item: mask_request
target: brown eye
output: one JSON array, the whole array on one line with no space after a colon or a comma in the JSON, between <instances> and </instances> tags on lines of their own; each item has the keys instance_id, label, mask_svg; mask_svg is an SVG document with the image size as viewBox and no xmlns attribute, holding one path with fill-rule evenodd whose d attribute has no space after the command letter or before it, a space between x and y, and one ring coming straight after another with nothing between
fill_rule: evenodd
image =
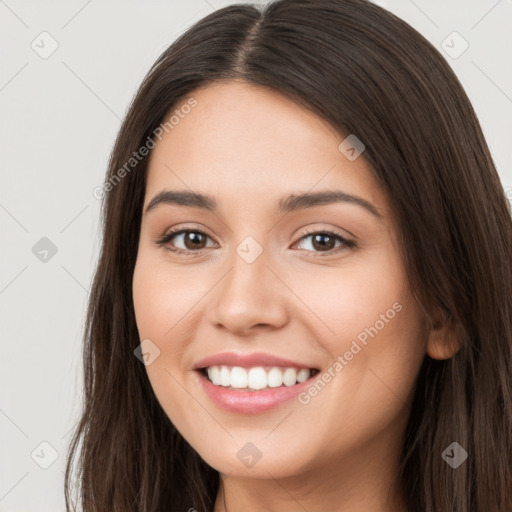
<instances>
[{"instance_id":1,"label":"brown eye","mask_svg":"<svg viewBox=\"0 0 512 512\"><path fill-rule=\"evenodd\" d=\"M330 250L335 247L336 239L328 234L321 233L312 235L312 247L317 250Z\"/></svg>"},{"instance_id":2,"label":"brown eye","mask_svg":"<svg viewBox=\"0 0 512 512\"><path fill-rule=\"evenodd\" d=\"M325 231L308 233L300 239L303 241L311 238L311 243L306 243L306 250L311 250L314 252L326 253L333 252L339 252L333 250L337 248L351 248L355 247L356 243L346 239L337 233ZM337 241L340 244L336 247Z\"/></svg>"},{"instance_id":3,"label":"brown eye","mask_svg":"<svg viewBox=\"0 0 512 512\"><path fill-rule=\"evenodd\" d=\"M202 249L206 241L206 237L200 233L188 231L183 233L184 236L183 241L185 246L187 250Z\"/></svg>"},{"instance_id":4,"label":"brown eye","mask_svg":"<svg viewBox=\"0 0 512 512\"><path fill-rule=\"evenodd\" d=\"M163 236L157 241L157 245L162 246L169 246L168 249L177 253L196 252L206 248L207 239L210 238L207 234L199 230L180 230L178 231L174 231ZM179 246L180 243L182 247Z\"/></svg>"}]
</instances>

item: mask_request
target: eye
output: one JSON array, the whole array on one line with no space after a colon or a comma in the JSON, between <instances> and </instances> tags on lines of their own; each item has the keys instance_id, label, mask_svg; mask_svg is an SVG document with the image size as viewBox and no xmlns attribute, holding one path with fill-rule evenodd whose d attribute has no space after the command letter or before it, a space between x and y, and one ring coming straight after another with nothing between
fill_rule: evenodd
<instances>
[{"instance_id":1,"label":"eye","mask_svg":"<svg viewBox=\"0 0 512 512\"><path fill-rule=\"evenodd\" d=\"M340 251L334 251L334 245L336 242L340 242L341 247L350 249L356 247L356 243L347 239L338 233L329 231L311 231L302 236L299 242L304 240L311 239L311 241L305 244L306 246L306 250L313 250L314 252L327 253L336 253Z\"/></svg>"},{"instance_id":2,"label":"eye","mask_svg":"<svg viewBox=\"0 0 512 512\"><path fill-rule=\"evenodd\" d=\"M157 239L156 245L164 247L177 254L186 254L197 253L201 254L205 248L205 243L207 239L212 239L204 231L196 229L175 229ZM338 233L330 231L311 231L303 235L295 245L300 244L303 240L311 239L310 243L306 243L306 250L323 253L337 253L334 246L338 241L338 247L350 249L356 247L356 243L347 239ZM175 239L184 244L184 248L176 248L175 243L170 243Z\"/></svg>"},{"instance_id":3,"label":"eye","mask_svg":"<svg viewBox=\"0 0 512 512\"><path fill-rule=\"evenodd\" d=\"M160 237L155 243L159 246L165 246L169 250L178 254L192 253L194 252L201 253L205 246L204 244L206 239L211 238L204 232L197 229L176 229ZM185 245L184 249L170 247L170 243L174 238Z\"/></svg>"}]
</instances>

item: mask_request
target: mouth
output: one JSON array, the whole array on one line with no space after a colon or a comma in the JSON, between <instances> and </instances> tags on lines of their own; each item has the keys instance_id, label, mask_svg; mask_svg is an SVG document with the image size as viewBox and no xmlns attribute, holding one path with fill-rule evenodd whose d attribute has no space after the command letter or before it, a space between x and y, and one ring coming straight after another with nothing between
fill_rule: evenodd
<instances>
[{"instance_id":1,"label":"mouth","mask_svg":"<svg viewBox=\"0 0 512 512\"><path fill-rule=\"evenodd\" d=\"M249 367L222 365L213 365L208 367L198 368L197 371L214 386L234 391L243 392L269 391L278 388L292 387L305 382L316 376L321 371L316 368L306 368L275 366L259 366Z\"/></svg>"},{"instance_id":2,"label":"mouth","mask_svg":"<svg viewBox=\"0 0 512 512\"><path fill-rule=\"evenodd\" d=\"M228 412L246 415L264 413L273 409L290 403L309 387L320 370L316 368L305 368L282 366L232 366L219 364L206 367L196 367L194 374L198 377L198 382L206 395L217 406Z\"/></svg>"}]
</instances>

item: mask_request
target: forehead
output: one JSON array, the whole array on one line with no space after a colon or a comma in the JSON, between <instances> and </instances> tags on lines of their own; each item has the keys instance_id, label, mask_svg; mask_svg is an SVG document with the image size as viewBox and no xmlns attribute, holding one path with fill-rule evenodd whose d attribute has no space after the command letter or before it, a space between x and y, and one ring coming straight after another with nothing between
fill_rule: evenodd
<instances>
[{"instance_id":1,"label":"forehead","mask_svg":"<svg viewBox=\"0 0 512 512\"><path fill-rule=\"evenodd\" d=\"M280 93L263 87L238 81L214 83L190 93L185 100L173 107L171 115L175 113L173 127L164 133L152 152L149 164L146 192L146 202L163 189L185 188L222 198L246 202L250 200L262 204L288 193L309 191L316 189L334 189L361 195L384 210L384 197L369 165L361 158L351 161L339 151L339 145L346 137L336 131L330 124ZM182 108L192 97L196 102L193 108Z\"/></svg>"}]
</instances>

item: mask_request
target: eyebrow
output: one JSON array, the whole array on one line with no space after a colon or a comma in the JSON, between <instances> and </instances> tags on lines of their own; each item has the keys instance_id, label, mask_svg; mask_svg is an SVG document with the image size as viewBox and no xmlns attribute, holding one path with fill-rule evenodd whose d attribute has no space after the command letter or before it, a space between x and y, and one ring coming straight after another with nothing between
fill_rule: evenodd
<instances>
[{"instance_id":1,"label":"eyebrow","mask_svg":"<svg viewBox=\"0 0 512 512\"><path fill-rule=\"evenodd\" d=\"M318 206L336 203L347 203L356 205L365 209L375 216L381 219L383 216L373 204L363 198L341 191L337 191L327 190L310 193L292 194L279 200L276 206L275 214L286 213L306 209ZM159 205L176 205L196 208L213 212L218 212L218 204L214 197L200 193L184 190L163 190L153 197L145 209L145 214L153 210Z\"/></svg>"}]
</instances>

